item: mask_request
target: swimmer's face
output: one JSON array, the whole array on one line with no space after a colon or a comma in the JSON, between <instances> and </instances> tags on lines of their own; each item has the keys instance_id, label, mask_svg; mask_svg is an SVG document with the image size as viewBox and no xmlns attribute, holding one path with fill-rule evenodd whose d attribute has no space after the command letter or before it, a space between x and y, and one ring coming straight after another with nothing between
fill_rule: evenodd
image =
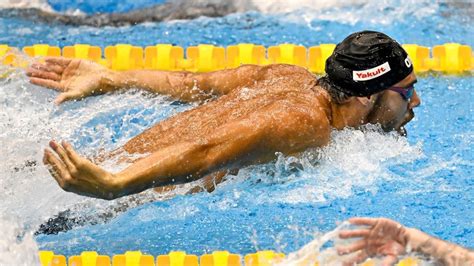
<instances>
[{"instance_id":1,"label":"swimmer's face","mask_svg":"<svg viewBox=\"0 0 474 266\"><path fill-rule=\"evenodd\" d=\"M406 98L406 91L409 95L409 89L417 80L414 71L404 79L390 88L396 87L400 92L388 89L380 92L373 110L369 116L368 123L379 123L385 131L390 131L395 130L404 136L407 134L403 126L413 119L414 115L413 109L420 105L421 101L414 89L410 98Z\"/></svg>"}]
</instances>

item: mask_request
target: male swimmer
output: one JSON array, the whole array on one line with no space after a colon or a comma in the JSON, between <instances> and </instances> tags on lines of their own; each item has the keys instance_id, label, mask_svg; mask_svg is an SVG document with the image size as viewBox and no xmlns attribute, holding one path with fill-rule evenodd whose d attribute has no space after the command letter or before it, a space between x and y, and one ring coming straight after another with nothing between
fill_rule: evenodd
<instances>
[{"instance_id":1,"label":"male swimmer","mask_svg":"<svg viewBox=\"0 0 474 266\"><path fill-rule=\"evenodd\" d=\"M50 141L51 150L44 150L44 161L53 177L64 190L87 196L108 199L112 199L140 192L149 188L185 183L215 174L220 177L227 171L248 165L267 162L276 158L275 153L280 152L289 155L298 153L308 148L326 145L329 141L331 128L357 127L369 123L379 123L385 131L395 130L404 134L403 126L414 117L413 109L421 103L413 86L417 82L409 56L398 43L383 33L371 31L352 33L339 44L326 62L327 75L318 80L313 74L301 67L289 65L273 65L265 66L245 65L235 69L205 73L175 72L148 70L139 70L116 72L89 61L61 58L46 58L45 63L34 63L27 71L31 83L61 91L55 102L58 103L127 88L141 88L148 91L167 95L183 101L198 101L204 103L194 109L177 114L157 124L130 140L124 146L108 155L131 162L129 167L117 173L111 173L76 153L70 143ZM137 160L131 154L150 154Z\"/></svg>"}]
</instances>

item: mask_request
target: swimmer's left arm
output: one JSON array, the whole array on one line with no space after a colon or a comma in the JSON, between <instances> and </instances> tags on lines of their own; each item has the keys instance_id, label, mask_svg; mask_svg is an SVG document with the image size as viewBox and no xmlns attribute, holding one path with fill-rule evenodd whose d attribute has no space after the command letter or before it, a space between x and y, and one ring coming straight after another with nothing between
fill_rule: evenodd
<instances>
[{"instance_id":1,"label":"swimmer's left arm","mask_svg":"<svg viewBox=\"0 0 474 266\"><path fill-rule=\"evenodd\" d=\"M159 150L133 164L121 172L117 174L118 186L121 187L119 194L126 195L140 192L150 187L189 182L200 178L209 173L223 169L240 168L251 164L267 162L275 158L275 153L280 152L287 154L299 152L309 147L322 146L329 142L330 128L328 118L321 114L309 114L297 108L293 110L286 110L276 102L275 106L271 106L253 114L248 118L229 123L217 129L210 136L197 136L197 141L178 143Z\"/></svg>"},{"instance_id":2,"label":"swimmer's left arm","mask_svg":"<svg viewBox=\"0 0 474 266\"><path fill-rule=\"evenodd\" d=\"M244 164L242 160L245 156L248 163L257 159L261 160L264 154L269 155L267 150L259 148L259 144L265 136L264 124L259 127L248 121L240 121L240 122L227 125L202 142L185 142L174 144L159 150L144 158L137 161L121 172L114 174L105 170L77 154L69 143L59 144L51 140L50 147L54 152L46 149L44 153L44 162L47 166L50 173L64 190L82 195L106 199L112 199L131 194L138 193L149 188L190 182L206 175L224 168L229 170L235 162L240 166Z\"/></svg>"},{"instance_id":3,"label":"swimmer's left arm","mask_svg":"<svg viewBox=\"0 0 474 266\"><path fill-rule=\"evenodd\" d=\"M83 195L107 199L111 199L140 192L153 187L190 182L213 172L223 169L239 168L250 164L267 162L275 158L275 152L281 152L288 154L301 151L308 147L325 145L329 140L330 127L326 116L309 115L298 108L289 111L280 105L267 107L241 120L230 122L216 129L211 135L197 136L195 140L172 144L153 153L146 157L139 160L120 172L115 174L110 173L75 153L71 146L66 143L59 145L53 142L51 146L57 156L47 149L45 153L45 164L49 166L50 172L63 189Z\"/></svg>"}]
</instances>

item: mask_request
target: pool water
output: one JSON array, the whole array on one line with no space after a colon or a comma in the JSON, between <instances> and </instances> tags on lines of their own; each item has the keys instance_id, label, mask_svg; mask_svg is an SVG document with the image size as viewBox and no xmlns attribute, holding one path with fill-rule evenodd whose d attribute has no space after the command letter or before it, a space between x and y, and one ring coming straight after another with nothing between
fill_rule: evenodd
<instances>
[{"instance_id":1,"label":"pool water","mask_svg":"<svg viewBox=\"0 0 474 266\"><path fill-rule=\"evenodd\" d=\"M52 104L56 92L30 85L21 70L0 82L0 138L2 149L0 156L0 190L5 199L0 202L0 229L10 237L0 241L0 254L8 254L7 249L13 243L19 247L11 252L23 263L37 248L65 255L78 254L86 249L109 255L137 249L155 255L177 250L198 254L223 249L242 254L268 249L290 253L334 228L349 217L357 216L388 217L436 236L474 249L474 215L473 142L474 78L470 76L419 76L416 88L423 104L415 110L416 118L407 126L408 138L381 132L377 126L368 126L361 130L348 129L333 132L331 144L321 149L309 150L297 158L280 155L276 162L244 168L235 176L231 175L214 192L184 195L185 188L163 198L150 191L109 202L81 197L61 190L41 163L42 152L51 138L70 140L82 155L93 156L100 150L112 150L155 123L194 106L174 101L168 97L136 91L109 94L56 106ZM365 29L383 31L400 42L432 46L448 42L458 42L474 47L472 15L464 5L460 7L454 2L412 1L354 1L346 4L318 5L318 1L301 1L301 10L275 0L276 9L248 7L248 11L219 18L202 17L194 20L149 23L117 28L110 27L96 28L81 26L48 25L17 18L0 18L0 42L19 47L40 43L62 46L78 43L86 43L103 47L121 42L144 46L160 43L171 43L185 47L205 43L224 46L237 43L248 42L269 46L284 43L292 43L310 46L322 43L336 43L352 32ZM67 209L76 217L83 217L83 225L58 234L32 236L39 225L56 214ZM72 8L84 8L83 13L123 11L158 3L154 1L139 1L136 5L102 10L102 2L73 1ZM66 11L67 7L55 5L60 1L49 1L50 6L60 12ZM119 169L111 161L104 166L111 170Z\"/></svg>"}]
</instances>

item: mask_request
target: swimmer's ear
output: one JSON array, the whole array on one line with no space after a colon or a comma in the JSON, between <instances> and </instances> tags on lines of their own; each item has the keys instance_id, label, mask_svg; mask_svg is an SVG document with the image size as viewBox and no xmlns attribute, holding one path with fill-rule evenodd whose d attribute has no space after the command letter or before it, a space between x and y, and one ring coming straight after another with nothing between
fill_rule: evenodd
<instances>
[{"instance_id":1,"label":"swimmer's ear","mask_svg":"<svg viewBox=\"0 0 474 266\"><path fill-rule=\"evenodd\" d=\"M343 100L338 102L340 104L345 104L350 102L354 100L357 100L358 98L359 97L352 96L350 97L348 97L344 99Z\"/></svg>"}]
</instances>

